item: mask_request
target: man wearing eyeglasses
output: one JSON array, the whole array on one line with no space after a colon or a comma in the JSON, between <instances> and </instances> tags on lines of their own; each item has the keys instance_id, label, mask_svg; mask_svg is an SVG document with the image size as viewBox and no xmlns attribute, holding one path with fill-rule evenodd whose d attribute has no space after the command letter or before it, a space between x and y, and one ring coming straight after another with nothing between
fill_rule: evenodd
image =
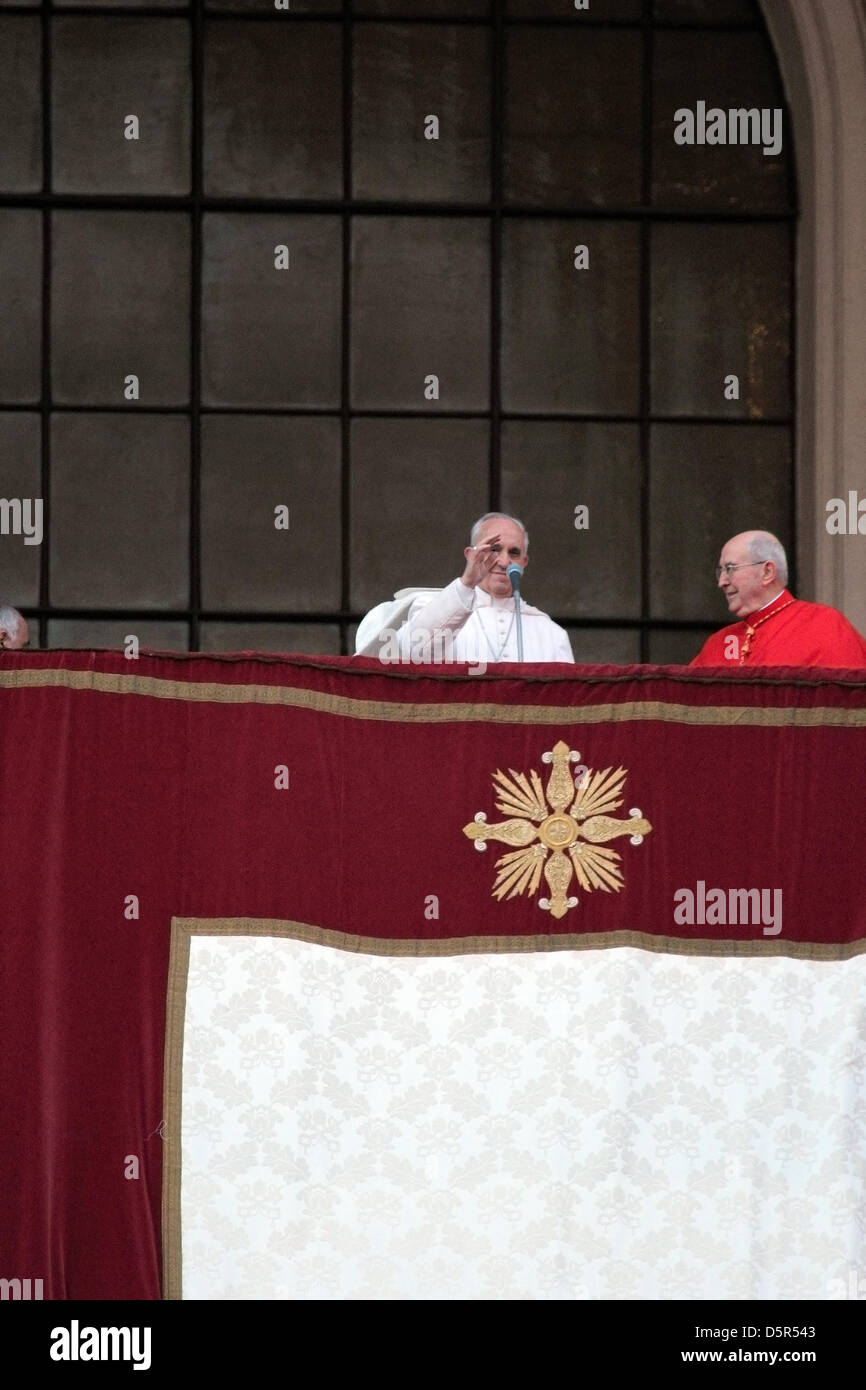
<instances>
[{"instance_id":1,"label":"man wearing eyeglasses","mask_svg":"<svg viewBox=\"0 0 866 1390\"><path fill-rule=\"evenodd\" d=\"M13 650L29 646L29 629L26 619L13 607L6 605L0 605L0 649Z\"/></svg>"},{"instance_id":2,"label":"man wearing eyeglasses","mask_svg":"<svg viewBox=\"0 0 866 1390\"><path fill-rule=\"evenodd\" d=\"M717 583L737 621L713 634L690 665L706 667L754 666L821 667L829 669L866 668L866 641L843 615L831 607L795 598L786 588L788 573L785 551L776 537L764 531L747 531L734 537L724 545L715 571Z\"/></svg>"},{"instance_id":3,"label":"man wearing eyeglasses","mask_svg":"<svg viewBox=\"0 0 866 1390\"><path fill-rule=\"evenodd\" d=\"M473 663L475 673L481 673L489 662L508 662L518 660L515 600L508 571L509 564L524 569L528 563L528 536L522 522L503 512L484 513L472 526L469 545L464 549L465 567L460 578L440 590L405 589L364 616L356 633L356 653L389 662L408 659L431 662L456 661ZM544 613L519 598L525 662L574 662L568 634Z\"/></svg>"}]
</instances>

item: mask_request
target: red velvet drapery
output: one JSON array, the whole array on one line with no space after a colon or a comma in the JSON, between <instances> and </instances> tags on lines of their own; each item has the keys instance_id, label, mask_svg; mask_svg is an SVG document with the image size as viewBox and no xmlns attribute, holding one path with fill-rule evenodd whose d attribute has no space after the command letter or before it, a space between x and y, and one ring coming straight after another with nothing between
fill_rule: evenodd
<instances>
[{"instance_id":1,"label":"red velvet drapery","mask_svg":"<svg viewBox=\"0 0 866 1390\"><path fill-rule=\"evenodd\" d=\"M866 933L861 864L866 673L734 672L725 677L677 668L507 667L470 678L459 668L386 667L361 659L145 655L133 662L114 652L4 653L0 673L3 1012L0 1277L43 1279L45 1298L159 1298L161 1122L167 952L172 917L287 918L363 938L539 937L629 933L665 939L662 948L792 953L839 959L863 949ZM581 766L626 771L620 819L637 807L653 828L638 846L622 835L609 843L621 856L622 890L587 892L558 920L538 906L539 891L499 902L492 895L496 862L508 845L477 854L462 829L480 811L501 822L491 779L496 769L549 778L542 755L560 741L579 753ZM674 894L702 883L710 888L781 889L785 908L782 930L770 937L756 924L676 924ZM439 916L424 912L432 894Z\"/></svg>"}]
</instances>

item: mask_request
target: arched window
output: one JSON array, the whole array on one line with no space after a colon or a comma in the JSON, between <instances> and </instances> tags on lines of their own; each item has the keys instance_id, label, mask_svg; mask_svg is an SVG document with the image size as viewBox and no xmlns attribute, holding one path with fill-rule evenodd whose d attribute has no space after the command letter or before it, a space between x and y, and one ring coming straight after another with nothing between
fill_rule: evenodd
<instances>
[{"instance_id":1,"label":"arched window","mask_svg":"<svg viewBox=\"0 0 866 1390\"><path fill-rule=\"evenodd\" d=\"M349 650L359 615L403 585L445 583L459 571L469 522L492 506L517 512L533 536L526 596L571 629L578 661L686 660L726 615L711 574L722 541L750 525L776 529L795 557L793 285L795 218L792 130L769 37L753 0L494 0L293 0L288 10L264 0L112 7L80 1L53 15L25 3L1 8L0 315L10 328L0 348L0 480L5 497L43 497L47 529L42 547L2 539L1 597L39 615L43 642L113 646L132 628L146 644L210 649Z\"/></svg>"}]
</instances>

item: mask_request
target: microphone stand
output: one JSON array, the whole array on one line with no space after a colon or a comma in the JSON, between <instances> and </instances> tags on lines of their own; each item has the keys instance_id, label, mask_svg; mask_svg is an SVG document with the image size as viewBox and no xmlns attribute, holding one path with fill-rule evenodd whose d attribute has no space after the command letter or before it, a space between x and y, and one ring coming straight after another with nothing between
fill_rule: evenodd
<instances>
[{"instance_id":1,"label":"microphone stand","mask_svg":"<svg viewBox=\"0 0 866 1390\"><path fill-rule=\"evenodd\" d=\"M515 608L516 633L518 653L518 662L522 663L524 659L520 589L520 581L522 577L522 567L513 562L507 568L506 572L511 582Z\"/></svg>"}]
</instances>

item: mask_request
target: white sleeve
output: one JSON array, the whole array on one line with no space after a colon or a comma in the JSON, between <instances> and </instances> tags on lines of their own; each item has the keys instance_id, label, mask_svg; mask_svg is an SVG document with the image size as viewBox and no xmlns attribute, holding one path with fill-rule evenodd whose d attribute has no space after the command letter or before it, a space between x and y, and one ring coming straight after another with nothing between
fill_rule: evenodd
<instances>
[{"instance_id":1,"label":"white sleeve","mask_svg":"<svg viewBox=\"0 0 866 1390\"><path fill-rule=\"evenodd\" d=\"M355 638L355 654L362 654L373 655L377 654L372 648L379 634L389 626L388 619L389 614L399 608L398 600L392 599L379 604L368 612L359 623ZM371 647L370 652L365 652L366 647Z\"/></svg>"},{"instance_id":2,"label":"white sleeve","mask_svg":"<svg viewBox=\"0 0 866 1390\"><path fill-rule=\"evenodd\" d=\"M462 629L472 613L475 600L474 589L466 587L460 579L456 579L430 599L422 597L412 603L407 620L398 631L398 639L401 655L409 656L412 650L413 634L416 642L423 642L425 647L446 633L457 633Z\"/></svg>"},{"instance_id":3,"label":"white sleeve","mask_svg":"<svg viewBox=\"0 0 866 1390\"><path fill-rule=\"evenodd\" d=\"M568 633L558 625L554 625L556 629L557 636L556 653L551 660L572 663L576 662L575 661Z\"/></svg>"}]
</instances>

